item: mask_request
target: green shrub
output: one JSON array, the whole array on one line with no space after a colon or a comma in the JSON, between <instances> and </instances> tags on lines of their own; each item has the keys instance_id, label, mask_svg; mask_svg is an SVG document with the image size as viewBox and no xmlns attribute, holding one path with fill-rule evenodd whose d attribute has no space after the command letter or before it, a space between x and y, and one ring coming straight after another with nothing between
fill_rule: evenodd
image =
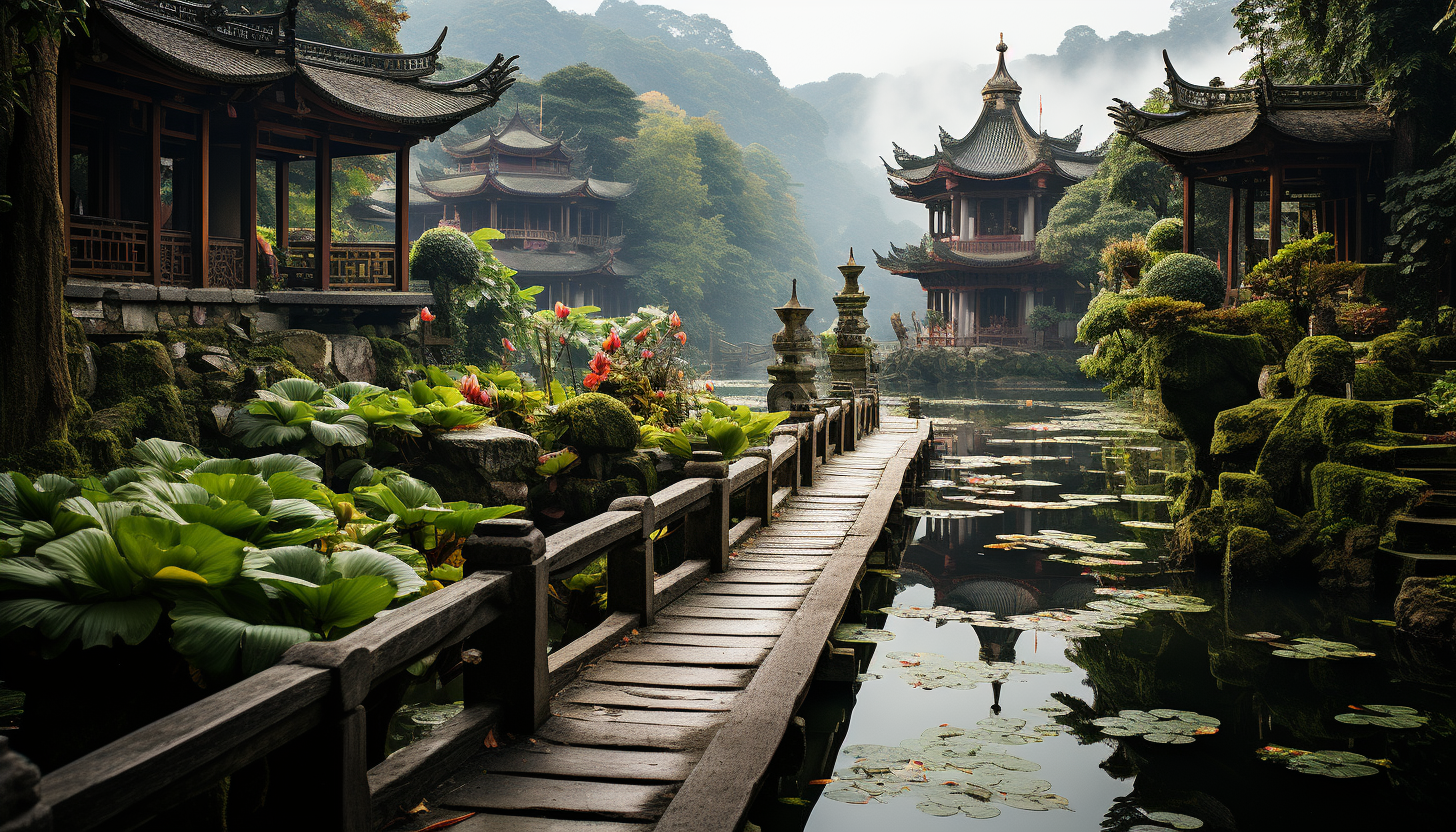
<instances>
[{"instance_id":1,"label":"green shrub","mask_svg":"<svg viewBox=\"0 0 1456 832\"><path fill-rule=\"evenodd\" d=\"M1158 221L1149 229L1146 238L1146 247L1148 251L1156 255L1164 255L1182 251L1183 237L1183 224L1181 219L1173 218L1166 218Z\"/></svg>"},{"instance_id":2,"label":"green shrub","mask_svg":"<svg viewBox=\"0 0 1456 832\"><path fill-rule=\"evenodd\" d=\"M1103 292L1094 297L1078 325L1077 334L1077 341L1084 343L1092 343L1103 337L1119 330L1128 328L1127 307L1139 297L1135 295L1109 292Z\"/></svg>"},{"instance_id":3,"label":"green shrub","mask_svg":"<svg viewBox=\"0 0 1456 832\"><path fill-rule=\"evenodd\" d=\"M1309 391L1331 396L1344 396L1346 384L1354 381L1354 355L1349 343L1338 337L1330 335L1308 337L1299 342L1290 352L1285 363L1285 368L1296 388L1301 391Z\"/></svg>"},{"instance_id":4,"label":"green shrub","mask_svg":"<svg viewBox=\"0 0 1456 832\"><path fill-rule=\"evenodd\" d=\"M409 257L409 269L412 276L428 281L437 288L442 284L447 287L471 283L480 272L481 254L469 237L460 231L446 227L426 230L412 246Z\"/></svg>"},{"instance_id":5,"label":"green shrub","mask_svg":"<svg viewBox=\"0 0 1456 832\"><path fill-rule=\"evenodd\" d=\"M1306 334L1306 330L1295 323L1290 304L1281 300L1265 299L1242 304L1234 309L1236 316L1245 323L1249 332L1265 335L1276 345L1281 355L1287 354Z\"/></svg>"},{"instance_id":6,"label":"green shrub","mask_svg":"<svg viewBox=\"0 0 1456 832\"><path fill-rule=\"evenodd\" d=\"M1456 414L1456 370L1448 370L1441 378L1434 382L1426 397L1431 402L1428 409L1431 415L1442 416Z\"/></svg>"},{"instance_id":7,"label":"green shrub","mask_svg":"<svg viewBox=\"0 0 1456 832\"><path fill-rule=\"evenodd\" d=\"M1177 300L1167 297L1152 297L1139 299L1126 306L1126 315L1130 327L1148 335L1176 332L1197 324L1200 316L1206 312L1203 304L1193 301Z\"/></svg>"},{"instance_id":8,"label":"green shrub","mask_svg":"<svg viewBox=\"0 0 1456 832\"><path fill-rule=\"evenodd\" d=\"M1198 255L1177 253L1168 255L1162 259L1149 271L1138 287L1145 297L1168 297L1178 300L1200 302L1209 307L1218 307L1222 302L1225 292L1225 278L1213 261Z\"/></svg>"},{"instance_id":9,"label":"green shrub","mask_svg":"<svg viewBox=\"0 0 1456 832\"><path fill-rule=\"evenodd\" d=\"M1141 272L1153 264L1153 258L1143 237L1139 235L1129 239L1112 241L1102 251L1102 265L1106 288L1116 291L1127 287L1123 286L1125 268L1134 268Z\"/></svg>"}]
</instances>

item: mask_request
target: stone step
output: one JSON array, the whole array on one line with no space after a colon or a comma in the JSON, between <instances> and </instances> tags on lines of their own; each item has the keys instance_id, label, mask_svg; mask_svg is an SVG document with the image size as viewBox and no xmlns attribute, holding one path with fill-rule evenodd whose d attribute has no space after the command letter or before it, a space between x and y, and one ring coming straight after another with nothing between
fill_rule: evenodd
<instances>
[{"instance_id":1,"label":"stone step","mask_svg":"<svg viewBox=\"0 0 1456 832\"><path fill-rule=\"evenodd\" d=\"M1456 558L1456 517L1399 515L1395 519L1394 529L1397 547L1407 551L1427 551L1435 553L1448 553Z\"/></svg>"},{"instance_id":2,"label":"stone step","mask_svg":"<svg viewBox=\"0 0 1456 832\"><path fill-rule=\"evenodd\" d=\"M1424 481L1439 491L1456 491L1456 466L1448 467L1430 467L1398 466L1395 472L1401 476L1419 479Z\"/></svg>"},{"instance_id":3,"label":"stone step","mask_svg":"<svg viewBox=\"0 0 1456 832\"><path fill-rule=\"evenodd\" d=\"M1426 467L1439 468L1449 466L1456 467L1456 444L1424 444L1397 446L1391 449L1391 457L1395 465L1401 467Z\"/></svg>"},{"instance_id":4,"label":"stone step","mask_svg":"<svg viewBox=\"0 0 1456 832\"><path fill-rule=\"evenodd\" d=\"M1381 545L1378 550L1398 567L1398 578L1413 577L1428 577L1456 575L1456 554L1444 554L1404 550L1398 543L1390 545Z\"/></svg>"},{"instance_id":5,"label":"stone step","mask_svg":"<svg viewBox=\"0 0 1456 832\"><path fill-rule=\"evenodd\" d=\"M1456 490L1436 490L1429 495L1426 500L1412 510L1412 514L1419 517L1456 517Z\"/></svg>"}]
</instances>

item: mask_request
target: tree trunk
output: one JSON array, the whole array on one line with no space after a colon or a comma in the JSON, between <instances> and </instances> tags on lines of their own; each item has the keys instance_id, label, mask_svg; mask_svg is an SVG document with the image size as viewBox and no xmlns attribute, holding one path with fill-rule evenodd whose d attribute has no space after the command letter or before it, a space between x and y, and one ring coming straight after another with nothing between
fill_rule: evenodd
<instances>
[{"instance_id":1,"label":"tree trunk","mask_svg":"<svg viewBox=\"0 0 1456 832\"><path fill-rule=\"evenodd\" d=\"M62 237L63 203L59 192L57 98L58 40L49 36L23 46L12 28L0 32L0 74L14 78L17 62L26 61L30 69L21 92L24 110L0 100L0 191L11 199L11 207L0 215L0 292L6 300L0 307L0 422L0 456L8 456L34 447L47 440L66 438L66 418L73 405L71 381L66 363L63 297L64 241Z\"/></svg>"}]
</instances>

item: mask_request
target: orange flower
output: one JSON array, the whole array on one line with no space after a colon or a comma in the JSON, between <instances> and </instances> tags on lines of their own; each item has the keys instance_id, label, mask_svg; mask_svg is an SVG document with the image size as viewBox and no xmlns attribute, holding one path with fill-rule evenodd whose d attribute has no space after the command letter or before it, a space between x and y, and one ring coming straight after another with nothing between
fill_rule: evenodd
<instances>
[{"instance_id":1,"label":"orange flower","mask_svg":"<svg viewBox=\"0 0 1456 832\"><path fill-rule=\"evenodd\" d=\"M685 346L687 342L687 337L686 333L682 331L679 331L674 334L674 336L680 344Z\"/></svg>"},{"instance_id":2,"label":"orange flower","mask_svg":"<svg viewBox=\"0 0 1456 832\"><path fill-rule=\"evenodd\" d=\"M562 303L558 301L554 307L554 313L557 319L566 319L570 314L570 309Z\"/></svg>"},{"instance_id":3,"label":"orange flower","mask_svg":"<svg viewBox=\"0 0 1456 832\"><path fill-rule=\"evenodd\" d=\"M642 360L650 359L656 354L651 350L643 350L641 353Z\"/></svg>"},{"instance_id":4,"label":"orange flower","mask_svg":"<svg viewBox=\"0 0 1456 832\"><path fill-rule=\"evenodd\" d=\"M604 351L609 353L613 352L623 345L617 333L613 330L604 341L602 347Z\"/></svg>"},{"instance_id":5,"label":"orange flower","mask_svg":"<svg viewBox=\"0 0 1456 832\"><path fill-rule=\"evenodd\" d=\"M660 399L665 399L666 395L665 391L659 390L654 392L655 398Z\"/></svg>"},{"instance_id":6,"label":"orange flower","mask_svg":"<svg viewBox=\"0 0 1456 832\"><path fill-rule=\"evenodd\" d=\"M670 314L669 323L672 328L677 328L681 327L682 323L681 319L675 311Z\"/></svg>"},{"instance_id":7,"label":"orange flower","mask_svg":"<svg viewBox=\"0 0 1456 832\"><path fill-rule=\"evenodd\" d=\"M593 374L599 375L604 377L609 371L611 367L611 362L609 357L603 352L599 351L590 362L589 366Z\"/></svg>"},{"instance_id":8,"label":"orange flower","mask_svg":"<svg viewBox=\"0 0 1456 832\"><path fill-rule=\"evenodd\" d=\"M481 387L475 374L464 376L459 383L459 390L468 402L482 406L490 406L491 400L489 392Z\"/></svg>"},{"instance_id":9,"label":"orange flower","mask_svg":"<svg viewBox=\"0 0 1456 832\"><path fill-rule=\"evenodd\" d=\"M633 337L635 342L640 344L644 341L648 334L648 329L645 328L641 330Z\"/></svg>"},{"instance_id":10,"label":"orange flower","mask_svg":"<svg viewBox=\"0 0 1456 832\"><path fill-rule=\"evenodd\" d=\"M604 374L588 373L583 380L583 386L589 390L595 390L606 377Z\"/></svg>"},{"instance_id":11,"label":"orange flower","mask_svg":"<svg viewBox=\"0 0 1456 832\"><path fill-rule=\"evenodd\" d=\"M711 381L707 381L705 384L706 390L709 392L714 392L714 386Z\"/></svg>"},{"instance_id":12,"label":"orange flower","mask_svg":"<svg viewBox=\"0 0 1456 832\"><path fill-rule=\"evenodd\" d=\"M566 340L565 336L559 336L559 342L562 346L566 344Z\"/></svg>"},{"instance_id":13,"label":"orange flower","mask_svg":"<svg viewBox=\"0 0 1456 832\"><path fill-rule=\"evenodd\" d=\"M511 341L507 338L502 338L502 345L506 350L511 352L516 351L516 349Z\"/></svg>"},{"instance_id":14,"label":"orange flower","mask_svg":"<svg viewBox=\"0 0 1456 832\"><path fill-rule=\"evenodd\" d=\"M420 319L425 322L433 322L436 318L436 317L427 306L421 309L420 315Z\"/></svg>"}]
</instances>

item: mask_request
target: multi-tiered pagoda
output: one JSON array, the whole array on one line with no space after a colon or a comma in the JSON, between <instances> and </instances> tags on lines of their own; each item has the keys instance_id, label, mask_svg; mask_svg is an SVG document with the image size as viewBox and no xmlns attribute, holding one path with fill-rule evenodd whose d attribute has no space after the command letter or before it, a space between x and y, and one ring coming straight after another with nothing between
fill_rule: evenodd
<instances>
[{"instance_id":1,"label":"multi-tiered pagoda","mask_svg":"<svg viewBox=\"0 0 1456 832\"><path fill-rule=\"evenodd\" d=\"M973 128L958 140L941 128L940 145L930 156L915 156L895 145L894 154L898 167L885 163L894 196L926 205L930 224L927 242L892 247L887 257L876 254L881 269L917 279L927 294L927 307L943 320L922 342L950 346L989 344L1031 345L1038 341L1025 324L1034 306L1050 305L1064 311L1074 311L1076 284L1036 254L1035 235L1045 224L1048 213L1069 186L1092 175L1103 157L1095 152L1078 152L1081 129L1059 140L1033 128L1020 109L1021 86L1007 72L1004 41L997 45L998 66L982 90L983 108Z\"/></svg>"},{"instance_id":2,"label":"multi-tiered pagoda","mask_svg":"<svg viewBox=\"0 0 1456 832\"><path fill-rule=\"evenodd\" d=\"M615 216L615 204L633 191L631 184L593 178L590 169L577 173L574 169L583 149L546 135L518 113L490 130L469 137L445 136L440 147L453 161L444 171L422 171L409 197L412 240L436 224L452 225L467 233L485 227L499 229L507 238L493 243L498 258L517 272L520 285L544 285L537 301L549 307L560 301L570 306L597 305L610 315L624 314L634 308L623 280L639 272L615 257L622 244L620 220ZM393 190L383 190L354 214L359 218L385 225L393 224Z\"/></svg>"}]
</instances>

